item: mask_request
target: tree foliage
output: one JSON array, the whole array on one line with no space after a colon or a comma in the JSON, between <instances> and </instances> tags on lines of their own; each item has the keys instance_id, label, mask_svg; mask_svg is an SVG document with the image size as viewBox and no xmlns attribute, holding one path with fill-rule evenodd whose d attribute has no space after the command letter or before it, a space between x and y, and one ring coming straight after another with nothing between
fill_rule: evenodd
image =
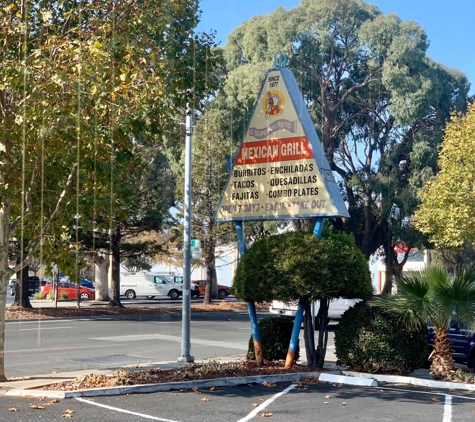
<instances>
[{"instance_id":1,"label":"tree foliage","mask_svg":"<svg viewBox=\"0 0 475 422\"><path fill-rule=\"evenodd\" d=\"M429 234L431 240L436 246L454 249L460 249L466 241L475 243L475 158L473 154L475 147L475 104L468 104L467 114L454 114L445 129L444 140L439 154L438 165L440 169L436 177L431 180L426 184L421 193L421 204L415 215L414 224L421 232Z\"/></svg>"},{"instance_id":2,"label":"tree foliage","mask_svg":"<svg viewBox=\"0 0 475 422\"><path fill-rule=\"evenodd\" d=\"M287 302L304 298L310 303L322 299L333 299L342 296L353 298L368 298L372 293L372 289L367 261L356 245L351 235L330 233L327 229L319 239L312 233L299 231L264 237L253 244L239 262L234 279L233 288L237 296L245 301L264 302L275 300Z\"/></svg>"}]
</instances>

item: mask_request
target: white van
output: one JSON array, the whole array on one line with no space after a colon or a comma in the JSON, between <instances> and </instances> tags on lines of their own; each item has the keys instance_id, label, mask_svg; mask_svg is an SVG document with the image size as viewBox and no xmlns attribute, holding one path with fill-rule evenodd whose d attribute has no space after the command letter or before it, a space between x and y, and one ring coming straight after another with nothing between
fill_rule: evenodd
<instances>
[{"instance_id":1,"label":"white van","mask_svg":"<svg viewBox=\"0 0 475 422\"><path fill-rule=\"evenodd\" d=\"M340 297L332 300L330 302L328 313L328 318L331 320L337 320L341 319L342 314L348 309L353 306L361 300L357 299L349 299ZM295 318L296 313L298 306L298 302L296 301L286 303L274 300L270 306L269 311L273 314ZM319 308L319 300L315 304L315 316L318 312Z\"/></svg>"},{"instance_id":2,"label":"white van","mask_svg":"<svg viewBox=\"0 0 475 422\"><path fill-rule=\"evenodd\" d=\"M120 295L125 296L130 299L133 299L137 296L145 296L149 298L153 298L156 296L167 296L173 299L177 299L183 294L183 285L179 283L175 283L169 275L154 273L127 273L125 274L121 274L120 283Z\"/></svg>"}]
</instances>

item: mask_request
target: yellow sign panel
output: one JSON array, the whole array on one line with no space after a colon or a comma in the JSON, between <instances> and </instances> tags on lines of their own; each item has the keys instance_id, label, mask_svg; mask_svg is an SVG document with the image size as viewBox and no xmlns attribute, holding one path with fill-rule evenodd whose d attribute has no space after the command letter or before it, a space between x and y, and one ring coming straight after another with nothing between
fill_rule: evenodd
<instances>
[{"instance_id":1,"label":"yellow sign panel","mask_svg":"<svg viewBox=\"0 0 475 422\"><path fill-rule=\"evenodd\" d=\"M215 214L215 221L299 218L326 216L345 215L346 207L343 212L336 208L328 189L328 183L335 183L304 102L299 92L301 109L297 110L294 92L290 95L288 85L292 91L299 90L296 83L288 68L268 71L260 93L259 98L224 191ZM308 132L313 130L312 139L308 138ZM302 125L302 113L306 120ZM322 162L324 169L322 177Z\"/></svg>"}]
</instances>

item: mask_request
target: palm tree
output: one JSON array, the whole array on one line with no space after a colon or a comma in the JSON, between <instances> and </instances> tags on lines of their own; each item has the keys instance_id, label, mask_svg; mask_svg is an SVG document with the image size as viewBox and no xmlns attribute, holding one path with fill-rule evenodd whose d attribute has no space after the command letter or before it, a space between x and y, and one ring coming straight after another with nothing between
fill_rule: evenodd
<instances>
[{"instance_id":1,"label":"palm tree","mask_svg":"<svg viewBox=\"0 0 475 422\"><path fill-rule=\"evenodd\" d=\"M431 363L430 374L433 379L446 379L449 373L455 371L455 367L448 332L454 322L463 327L473 326L475 322L475 266L472 265L466 269L451 274L446 269L439 267L432 267L416 272L405 273L397 279L397 293L378 297L372 302L373 306L381 307L390 315L401 318L409 330L417 330L429 325L433 325L435 336L433 350L429 358Z\"/></svg>"}]
</instances>

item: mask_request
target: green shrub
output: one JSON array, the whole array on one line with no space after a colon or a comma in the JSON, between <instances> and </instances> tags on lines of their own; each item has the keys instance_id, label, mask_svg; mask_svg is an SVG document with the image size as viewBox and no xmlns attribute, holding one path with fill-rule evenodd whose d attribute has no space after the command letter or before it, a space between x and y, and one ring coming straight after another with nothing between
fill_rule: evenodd
<instances>
[{"instance_id":1,"label":"green shrub","mask_svg":"<svg viewBox=\"0 0 475 422\"><path fill-rule=\"evenodd\" d=\"M41 293L39 292L35 292L33 296L34 300L39 300L43 299L43 297Z\"/></svg>"},{"instance_id":2,"label":"green shrub","mask_svg":"<svg viewBox=\"0 0 475 422\"><path fill-rule=\"evenodd\" d=\"M365 303L360 303L344 313L335 331L335 342L336 354L339 360L343 365L348 366L357 371L373 373L389 373L405 375L426 364L427 360L427 332L411 332L407 330L401 321L385 314L382 309L369 306Z\"/></svg>"},{"instance_id":3,"label":"green shrub","mask_svg":"<svg viewBox=\"0 0 475 422\"><path fill-rule=\"evenodd\" d=\"M61 291L59 295L60 299L68 299L68 293L65 291Z\"/></svg>"},{"instance_id":4,"label":"green shrub","mask_svg":"<svg viewBox=\"0 0 475 422\"><path fill-rule=\"evenodd\" d=\"M54 294L53 292L49 292L48 294L47 292L46 299L51 300L55 299L54 298Z\"/></svg>"},{"instance_id":5,"label":"green shrub","mask_svg":"<svg viewBox=\"0 0 475 422\"><path fill-rule=\"evenodd\" d=\"M281 360L286 358L290 342L293 326L293 319L276 316L262 319L258 324L260 333L263 350L263 357L267 360ZM250 337L247 359L255 359L254 346L252 336ZM295 361L299 360L299 346L297 346Z\"/></svg>"}]
</instances>

